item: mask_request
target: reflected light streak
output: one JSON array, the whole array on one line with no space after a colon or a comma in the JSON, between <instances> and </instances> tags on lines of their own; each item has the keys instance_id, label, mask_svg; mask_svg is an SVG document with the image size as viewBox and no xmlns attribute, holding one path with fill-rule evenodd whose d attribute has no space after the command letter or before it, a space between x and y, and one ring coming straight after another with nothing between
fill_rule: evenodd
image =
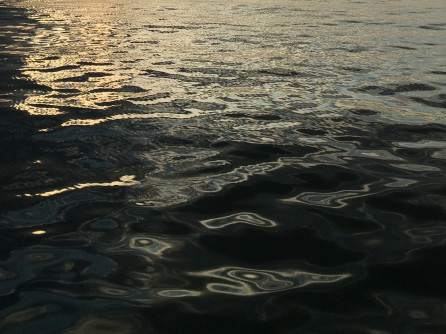
<instances>
[{"instance_id":1,"label":"reflected light streak","mask_svg":"<svg viewBox=\"0 0 446 334\"><path fill-rule=\"evenodd\" d=\"M99 124L105 122L117 120L138 119L164 118L179 119L187 119L196 117L200 115L200 111L191 109L188 109L189 114L173 114L163 113L141 114L137 113L129 114L120 114L100 119L76 119L70 120L61 124L61 126L65 127L70 126L91 126Z\"/></svg>"},{"instance_id":2,"label":"reflected light streak","mask_svg":"<svg viewBox=\"0 0 446 334\"><path fill-rule=\"evenodd\" d=\"M130 186L134 185L139 184L139 181L134 180L135 176L133 175L123 175L119 181L108 182L102 183L80 183L70 187L60 189L56 189L51 191L41 193L31 194L27 193L22 195L18 195L18 197L24 196L29 197L39 196L40 197L48 197L59 194L69 191L75 190L92 187L102 187L125 186Z\"/></svg>"}]
</instances>

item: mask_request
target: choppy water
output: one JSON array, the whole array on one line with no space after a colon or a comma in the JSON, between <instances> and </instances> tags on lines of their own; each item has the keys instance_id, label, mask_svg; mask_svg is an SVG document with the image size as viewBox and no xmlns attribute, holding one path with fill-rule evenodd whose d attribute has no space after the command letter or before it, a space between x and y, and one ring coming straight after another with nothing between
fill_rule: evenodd
<instances>
[{"instance_id":1,"label":"choppy water","mask_svg":"<svg viewBox=\"0 0 446 334\"><path fill-rule=\"evenodd\" d=\"M446 4L443 0L359 1L335 0L241 1L55 0L4 1L0 5L0 129L1 133L0 282L0 333L446 333Z\"/></svg>"}]
</instances>

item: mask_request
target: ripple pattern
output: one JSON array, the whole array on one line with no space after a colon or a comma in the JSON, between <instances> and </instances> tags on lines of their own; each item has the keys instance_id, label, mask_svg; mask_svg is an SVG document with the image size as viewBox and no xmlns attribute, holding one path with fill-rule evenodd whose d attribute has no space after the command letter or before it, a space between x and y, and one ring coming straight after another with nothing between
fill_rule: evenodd
<instances>
[{"instance_id":1,"label":"ripple pattern","mask_svg":"<svg viewBox=\"0 0 446 334\"><path fill-rule=\"evenodd\" d=\"M0 6L0 330L1 334L168 333L361 333L445 333L446 273L446 71L445 0L402 1L298 0L235 1L201 0L100 0L2 0Z\"/></svg>"}]
</instances>

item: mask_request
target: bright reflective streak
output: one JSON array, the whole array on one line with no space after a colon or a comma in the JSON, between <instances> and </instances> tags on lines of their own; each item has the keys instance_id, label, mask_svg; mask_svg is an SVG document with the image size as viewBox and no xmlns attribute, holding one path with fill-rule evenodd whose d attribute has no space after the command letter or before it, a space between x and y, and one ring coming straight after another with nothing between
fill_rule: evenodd
<instances>
[{"instance_id":1,"label":"bright reflective streak","mask_svg":"<svg viewBox=\"0 0 446 334\"><path fill-rule=\"evenodd\" d=\"M108 182L102 183L82 183L69 187L60 189L56 189L51 191L41 193L31 194L24 194L23 196L31 197L33 196L48 197L69 191L86 188L95 187L102 187L125 186L130 186L135 185L139 183L139 181L134 180L135 176L133 175L123 175L119 181Z\"/></svg>"},{"instance_id":2,"label":"bright reflective streak","mask_svg":"<svg viewBox=\"0 0 446 334\"><path fill-rule=\"evenodd\" d=\"M153 118L157 119L161 118L182 119L194 118L200 115L200 112L197 110L187 110L191 113L187 114L176 114L162 113L140 114L137 113L133 114L121 114L108 117L100 119L75 119L65 122L60 126L91 126L102 123L112 121L118 120L137 119L149 119Z\"/></svg>"}]
</instances>

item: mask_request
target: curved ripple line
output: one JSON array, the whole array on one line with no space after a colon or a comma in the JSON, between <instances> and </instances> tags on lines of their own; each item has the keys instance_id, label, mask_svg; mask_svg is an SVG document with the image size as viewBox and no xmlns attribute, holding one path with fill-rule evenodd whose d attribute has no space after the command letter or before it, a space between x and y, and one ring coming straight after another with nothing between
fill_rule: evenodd
<instances>
[{"instance_id":1,"label":"curved ripple line","mask_svg":"<svg viewBox=\"0 0 446 334\"><path fill-rule=\"evenodd\" d=\"M183 289L167 289L169 290L164 290L157 292L157 296L158 295L162 297L172 298L191 297L196 297L202 295L202 293L198 291L189 290Z\"/></svg>"},{"instance_id":2,"label":"curved ripple line","mask_svg":"<svg viewBox=\"0 0 446 334\"><path fill-rule=\"evenodd\" d=\"M166 242L162 241L158 239L145 237L136 237L130 239L129 246L130 248L142 251L151 254L161 256L164 251L173 247L172 245Z\"/></svg>"},{"instance_id":3,"label":"curved ripple line","mask_svg":"<svg viewBox=\"0 0 446 334\"><path fill-rule=\"evenodd\" d=\"M246 212L242 212L231 215L212 219L199 221L202 225L210 229L218 229L226 227L231 225L238 224L247 224L255 226L266 227L272 227L277 226L277 223L272 220L263 217L257 214Z\"/></svg>"},{"instance_id":4,"label":"curved ripple line","mask_svg":"<svg viewBox=\"0 0 446 334\"><path fill-rule=\"evenodd\" d=\"M364 196L370 193L370 189L369 185L364 185L362 189L356 190L343 190L335 192L327 193L305 192L295 197L290 198L281 200L284 202L291 203L301 203L334 208L341 208L347 205L346 200L350 199Z\"/></svg>"},{"instance_id":5,"label":"curved ripple line","mask_svg":"<svg viewBox=\"0 0 446 334\"><path fill-rule=\"evenodd\" d=\"M399 178L390 178L390 180L385 179L372 183L363 185L361 189L347 189L334 192L323 193L315 192L306 192L302 193L297 196L281 200L282 202L289 203L300 203L326 207L335 208L341 208L348 205L347 201L356 198L374 195L385 192L389 189L401 188L405 188L413 186L419 183L418 181L409 179ZM421 171L418 168L417 171Z\"/></svg>"},{"instance_id":6,"label":"curved ripple line","mask_svg":"<svg viewBox=\"0 0 446 334\"><path fill-rule=\"evenodd\" d=\"M216 293L244 296L250 296L305 287L310 285L323 284L333 284L346 279L353 275L349 273L331 274L320 274L297 270L281 271L261 270L238 267L222 267L217 269L206 271L190 273L191 275L210 278L223 279L229 283L225 283L211 282L206 285L207 290L211 292Z\"/></svg>"}]
</instances>

